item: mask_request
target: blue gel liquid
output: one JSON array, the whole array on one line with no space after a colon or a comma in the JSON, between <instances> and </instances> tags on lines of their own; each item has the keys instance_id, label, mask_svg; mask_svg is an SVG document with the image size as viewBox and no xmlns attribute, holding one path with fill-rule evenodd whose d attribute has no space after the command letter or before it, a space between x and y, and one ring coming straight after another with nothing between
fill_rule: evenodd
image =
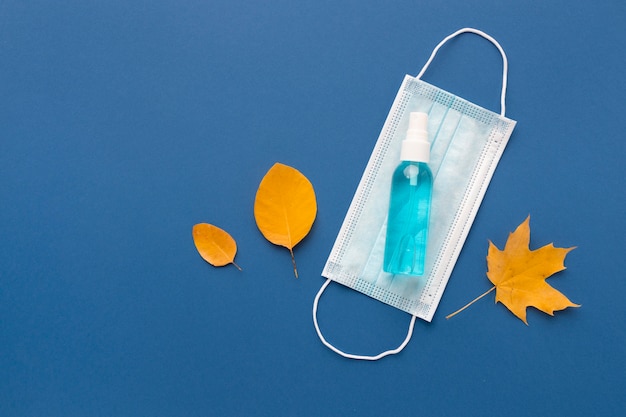
<instances>
[{"instance_id":1,"label":"blue gel liquid","mask_svg":"<svg viewBox=\"0 0 626 417\"><path fill-rule=\"evenodd\" d=\"M415 276L420 276L424 274L424 270L432 189L432 174L427 164L422 162L403 161L396 169L393 174L388 219L383 270L387 273Z\"/></svg>"}]
</instances>

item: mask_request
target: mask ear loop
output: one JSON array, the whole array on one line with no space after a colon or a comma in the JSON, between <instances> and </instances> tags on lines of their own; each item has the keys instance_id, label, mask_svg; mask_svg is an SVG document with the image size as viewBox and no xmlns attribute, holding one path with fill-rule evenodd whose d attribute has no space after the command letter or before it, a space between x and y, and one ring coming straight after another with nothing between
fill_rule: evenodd
<instances>
[{"instance_id":1,"label":"mask ear loop","mask_svg":"<svg viewBox=\"0 0 626 417\"><path fill-rule=\"evenodd\" d=\"M501 110L500 115L504 117L505 115L505 101L507 84L508 64L508 59L502 47L494 38L482 31L472 28L463 28L453 33L442 40L434 49L430 57L416 78L421 80L421 78L433 60L440 48L451 39L463 33L472 33L481 36L489 41L497 48L501 55L503 60L503 73L502 78L501 101Z\"/></svg>"},{"instance_id":2,"label":"mask ear loop","mask_svg":"<svg viewBox=\"0 0 626 417\"><path fill-rule=\"evenodd\" d=\"M396 354L403 350L405 346L409 343L413 333L414 326L417 316L412 316L406 338L397 348L385 351L377 355L373 356L356 355L356 354L347 353L335 347L324 338L319 327L317 319L317 310L320 297L332 280L331 279L327 279L318 292L313 303L313 319L315 328L318 336L323 344L336 353L344 357L351 359L375 361L389 355Z\"/></svg>"}]
</instances>

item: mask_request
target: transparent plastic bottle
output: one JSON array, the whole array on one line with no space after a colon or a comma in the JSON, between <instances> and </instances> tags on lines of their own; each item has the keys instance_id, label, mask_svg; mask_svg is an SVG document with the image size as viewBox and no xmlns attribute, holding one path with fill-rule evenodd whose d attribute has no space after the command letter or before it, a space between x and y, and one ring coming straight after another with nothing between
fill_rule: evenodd
<instances>
[{"instance_id":1,"label":"transparent plastic bottle","mask_svg":"<svg viewBox=\"0 0 626 417\"><path fill-rule=\"evenodd\" d=\"M402 143L401 162L394 172L392 180L385 246L385 252L383 270L388 273L415 276L420 276L424 274L424 270L427 242L432 190L432 174L428 166L430 151L427 128L428 116L424 113L415 112L410 114L410 120L406 138Z\"/></svg>"}]
</instances>

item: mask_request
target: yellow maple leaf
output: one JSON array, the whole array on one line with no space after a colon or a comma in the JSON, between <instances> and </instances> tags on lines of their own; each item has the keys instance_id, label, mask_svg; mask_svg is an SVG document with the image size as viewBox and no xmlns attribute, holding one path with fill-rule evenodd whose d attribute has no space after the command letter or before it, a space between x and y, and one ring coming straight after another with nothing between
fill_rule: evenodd
<instances>
[{"instance_id":1,"label":"yellow maple leaf","mask_svg":"<svg viewBox=\"0 0 626 417\"><path fill-rule=\"evenodd\" d=\"M458 311L445 318L449 318L463 310L476 301L494 290L496 291L495 301L503 304L517 317L527 324L526 313L527 307L532 306L545 313L553 315L554 311L562 310L568 307L579 307L580 305L572 303L567 297L547 283L545 279L558 272L565 269L564 260L568 252L576 248L556 248L552 243L535 250L529 250L530 236L529 216L508 238L503 251L499 250L490 240L487 259L488 267L487 277L495 286Z\"/></svg>"},{"instance_id":2,"label":"yellow maple leaf","mask_svg":"<svg viewBox=\"0 0 626 417\"><path fill-rule=\"evenodd\" d=\"M289 249L296 279L298 275L293 249L309 232L315 219L317 211L316 198L312 184L304 175L294 168L277 162L271 167L262 180L257 191L254 206L254 214L257 226L265 238L272 243Z\"/></svg>"},{"instance_id":3,"label":"yellow maple leaf","mask_svg":"<svg viewBox=\"0 0 626 417\"><path fill-rule=\"evenodd\" d=\"M192 233L195 245L201 257L213 266L223 266L228 264L232 264L241 271L241 268L233 261L237 250L237 246L235 241L230 234L218 227L207 223L201 223L193 226Z\"/></svg>"}]
</instances>

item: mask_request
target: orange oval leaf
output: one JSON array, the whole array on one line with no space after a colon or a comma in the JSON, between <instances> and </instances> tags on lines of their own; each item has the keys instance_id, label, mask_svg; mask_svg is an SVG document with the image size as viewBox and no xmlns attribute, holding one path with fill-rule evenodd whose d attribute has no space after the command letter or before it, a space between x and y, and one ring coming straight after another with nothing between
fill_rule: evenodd
<instances>
[{"instance_id":1,"label":"orange oval leaf","mask_svg":"<svg viewBox=\"0 0 626 417\"><path fill-rule=\"evenodd\" d=\"M237 246L235 241L230 234L218 227L207 223L201 223L193 226L192 233L195 245L201 257L213 266L223 266L231 263L240 270L242 269L233 261L237 250Z\"/></svg>"},{"instance_id":2,"label":"orange oval leaf","mask_svg":"<svg viewBox=\"0 0 626 417\"><path fill-rule=\"evenodd\" d=\"M317 209L316 198L312 184L304 175L294 168L277 162L266 174L259 185L254 204L254 215L258 228L266 239L274 244L286 247L290 250L294 267L294 275L298 276L293 253L293 249L309 232L316 217Z\"/></svg>"}]
</instances>

